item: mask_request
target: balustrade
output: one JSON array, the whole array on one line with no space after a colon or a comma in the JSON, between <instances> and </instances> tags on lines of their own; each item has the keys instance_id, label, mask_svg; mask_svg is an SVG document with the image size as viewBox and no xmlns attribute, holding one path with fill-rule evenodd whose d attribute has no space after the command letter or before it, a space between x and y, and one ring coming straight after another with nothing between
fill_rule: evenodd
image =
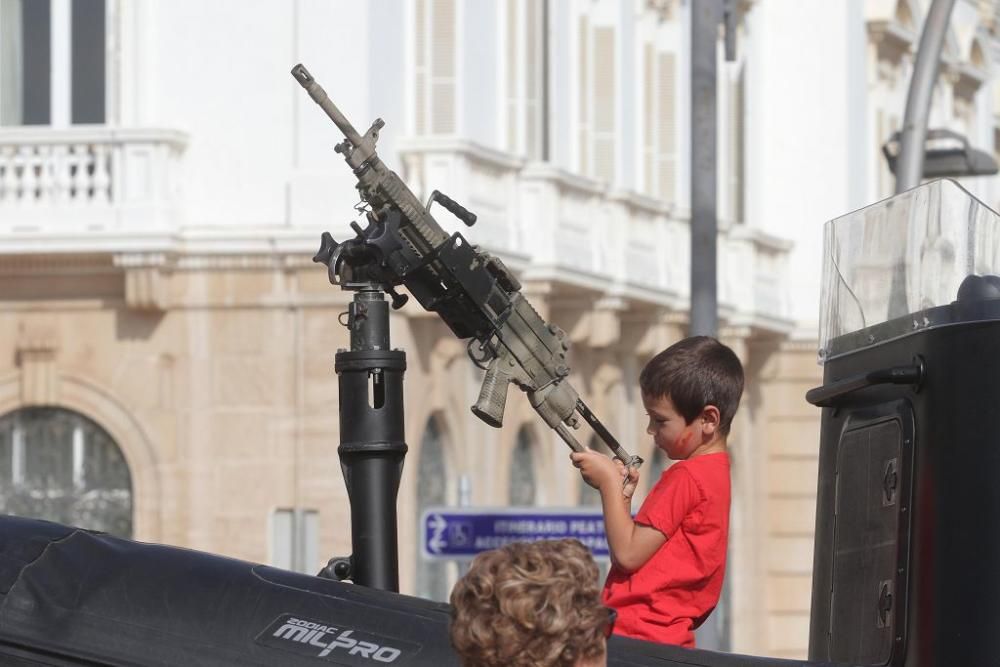
<instances>
[{"instance_id":1,"label":"balustrade","mask_svg":"<svg viewBox=\"0 0 1000 667\"><path fill-rule=\"evenodd\" d=\"M78 226L112 228L145 228L151 222L160 223L178 200L176 169L186 141L184 135L176 131L153 129L124 129L88 126L61 129L26 127L0 129L0 228L26 230L71 229Z\"/></svg>"},{"instance_id":2,"label":"balustrade","mask_svg":"<svg viewBox=\"0 0 1000 667\"><path fill-rule=\"evenodd\" d=\"M529 269L531 278L572 284L579 288L612 294L623 293L642 301L644 292L651 302L675 301L682 304L689 290L690 245L689 220L674 207L634 192L610 190L606 185L543 163L530 163L466 142L450 139L433 140L401 141L400 157L405 166L402 175L415 189L437 187L482 216L474 229L466 231L446 214L436 216L447 231L460 231L471 240ZM790 243L738 224L719 227L719 303L735 322L769 328L790 325L783 289Z\"/></svg>"}]
</instances>

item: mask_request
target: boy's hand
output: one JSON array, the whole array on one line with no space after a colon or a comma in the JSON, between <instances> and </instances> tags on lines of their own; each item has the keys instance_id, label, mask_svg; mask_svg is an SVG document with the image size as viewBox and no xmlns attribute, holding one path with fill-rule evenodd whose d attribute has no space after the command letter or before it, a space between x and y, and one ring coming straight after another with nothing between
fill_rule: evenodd
<instances>
[{"instance_id":1,"label":"boy's hand","mask_svg":"<svg viewBox=\"0 0 1000 667\"><path fill-rule=\"evenodd\" d=\"M580 469L584 481L594 488L600 490L608 485L620 486L625 476L616 466L614 461L605 455L592 451L573 452L570 456L574 466Z\"/></svg>"},{"instance_id":2,"label":"boy's hand","mask_svg":"<svg viewBox=\"0 0 1000 667\"><path fill-rule=\"evenodd\" d=\"M622 493L625 499L630 501L637 487L639 479L639 470L636 468L627 468L623 462L618 459L613 459L618 469L619 474L623 481Z\"/></svg>"}]
</instances>

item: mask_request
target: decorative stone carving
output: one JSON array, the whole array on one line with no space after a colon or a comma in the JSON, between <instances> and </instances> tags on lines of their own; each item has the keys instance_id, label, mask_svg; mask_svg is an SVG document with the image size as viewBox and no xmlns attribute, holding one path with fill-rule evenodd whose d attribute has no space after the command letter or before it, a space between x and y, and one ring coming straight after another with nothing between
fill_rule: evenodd
<instances>
[{"instance_id":1,"label":"decorative stone carving","mask_svg":"<svg viewBox=\"0 0 1000 667\"><path fill-rule=\"evenodd\" d=\"M58 391L58 376L55 363L55 359L58 346L58 335L56 323L45 320L22 324L17 345L17 360L21 373L21 401L23 406L53 405L57 403Z\"/></svg>"},{"instance_id":2,"label":"decorative stone carving","mask_svg":"<svg viewBox=\"0 0 1000 667\"><path fill-rule=\"evenodd\" d=\"M124 274L125 288L124 292L126 304L130 309L152 311L163 311L167 309L167 287L168 277L164 272L164 268L173 261L162 253L122 253L114 256L114 265L125 269Z\"/></svg>"},{"instance_id":3,"label":"decorative stone carving","mask_svg":"<svg viewBox=\"0 0 1000 667\"><path fill-rule=\"evenodd\" d=\"M885 62L894 66L899 66L903 58L912 53L916 36L913 31L897 21L876 20L869 21L867 26L870 42L875 45L879 63Z\"/></svg>"},{"instance_id":4,"label":"decorative stone carving","mask_svg":"<svg viewBox=\"0 0 1000 667\"><path fill-rule=\"evenodd\" d=\"M655 13L660 21L670 21L675 17L679 4L677 0L647 0L646 3L647 10Z\"/></svg>"},{"instance_id":5,"label":"decorative stone carving","mask_svg":"<svg viewBox=\"0 0 1000 667\"><path fill-rule=\"evenodd\" d=\"M159 268L151 267L129 269L125 273L125 300L128 307L138 310L164 311L167 307L167 291L166 286L167 280Z\"/></svg>"},{"instance_id":6,"label":"decorative stone carving","mask_svg":"<svg viewBox=\"0 0 1000 667\"><path fill-rule=\"evenodd\" d=\"M590 327L588 344L595 349L605 348L617 343L621 335L621 314L627 308L623 299L616 297L605 297L598 300L594 305L590 317Z\"/></svg>"}]
</instances>

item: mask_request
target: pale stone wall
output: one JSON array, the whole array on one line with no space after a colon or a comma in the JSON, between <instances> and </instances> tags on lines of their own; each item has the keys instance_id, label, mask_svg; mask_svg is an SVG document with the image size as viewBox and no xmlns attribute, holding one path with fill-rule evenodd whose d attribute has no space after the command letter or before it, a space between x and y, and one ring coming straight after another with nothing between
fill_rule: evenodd
<instances>
[{"instance_id":1,"label":"pale stone wall","mask_svg":"<svg viewBox=\"0 0 1000 667\"><path fill-rule=\"evenodd\" d=\"M3 128L3 144L52 162L53 146L83 145L126 160L91 200L59 203L52 178L35 202L12 197L36 170L7 171L0 216L0 414L30 405L59 405L100 423L121 447L134 477L135 536L266 562L271 559L269 516L276 507L320 510L320 559L350 553L349 509L336 451L340 439L334 354L348 339L337 319L350 297L329 284L305 251L333 215L338 239L356 196L353 176L329 148L341 136L289 78L286 70L301 57L360 130L378 115L386 119L379 155L423 198L438 187L481 216L468 238L499 254L520 275L535 309L565 329L573 342L571 381L627 449L653 457L634 383L644 360L685 333L689 268L689 65L684 31L691 2L552 3L550 160L543 163L511 137L504 20L496 21L503 4L457 1L461 35L448 56L464 70L449 92L457 102L455 131L436 135L417 126L413 44L434 34L417 27L413 3L311 3L239 8L258 40L218 33L216 17L232 14L232 3L141 3L109 1L109 115L107 127ZM738 62L720 64L720 137L745 134L745 147L720 142L719 308L723 339L735 349L747 368L747 392L731 436L734 492L729 575L732 648L742 653L802 657L808 638L819 414L803 397L822 377L814 355L823 221L876 200L892 189L881 148L902 109L926 1L757 0L739 3ZM393 345L406 350L406 461L398 501L402 589L413 591L417 549L416 496L421 440L431 417L443 430L449 502L457 502L459 479L468 478L473 505L508 505L512 453L522 426L532 434L539 505L575 505L580 485L563 443L544 427L518 391L511 391L503 430L490 429L469 414L481 377L442 323L413 304L392 317ZM936 126L958 128L980 149L996 148L996 2L957 2L931 116ZM619 45L615 174L604 182L580 161L581 85L589 66L576 48L580 22L616 32ZM640 155L655 134L640 122L648 80L630 56L649 44L675 63L673 177L662 192L649 181ZM744 218L735 220L731 164L743 159ZM1000 179L963 179L984 202L1000 202ZM738 123L729 102L736 77L745 81L745 115ZM191 63L227 62L224 77ZM453 232L459 223L442 214L440 223Z\"/></svg>"},{"instance_id":2,"label":"pale stone wall","mask_svg":"<svg viewBox=\"0 0 1000 667\"><path fill-rule=\"evenodd\" d=\"M319 567L329 556L350 554L350 511L339 463L338 382L333 366L335 350L348 346L347 331L336 321L351 296L328 284L324 272L297 255L247 258L193 257L158 275L161 310L128 286L131 272L95 255L0 259L0 414L31 405L55 405L78 411L103 426L121 447L134 478L135 538L194 548L260 562L271 561L269 518L275 508L308 508L320 511ZM813 342L791 343L772 333L731 326L720 334L746 364L747 390L731 436L734 494L729 582L733 651L786 656L804 656L807 638L819 412L804 402L805 391L821 381ZM490 429L470 413L482 376L466 357L465 346L435 317L412 304L392 316L392 346L406 350L405 401L407 455L398 502L401 588L412 592L417 550L416 478L421 439L429 419L435 417L443 430L450 502L456 502L458 479L469 478L473 506L507 506L512 453L519 428L527 425L533 437L540 506L574 506L579 498L578 472L568 463L568 449L537 417L520 391L510 391L503 430ZM636 385L642 363L685 333L684 317L632 303L612 311L613 316L592 316L587 299L568 300L565 285L528 283L524 291L542 314L565 326L573 339L571 382L626 448L650 460L653 454ZM652 480L645 480L636 499L639 503Z\"/></svg>"},{"instance_id":3,"label":"pale stone wall","mask_svg":"<svg viewBox=\"0 0 1000 667\"><path fill-rule=\"evenodd\" d=\"M754 371L755 385L750 387L748 399L761 407L756 425L760 511L756 516L758 548L753 552L758 560L756 588L759 618L753 625L757 637L746 636L741 640L756 653L785 657L805 657L808 646L808 637L819 442L820 410L808 404L804 397L808 390L822 383L822 367L817 364L815 341L763 343L755 350L760 364Z\"/></svg>"}]
</instances>

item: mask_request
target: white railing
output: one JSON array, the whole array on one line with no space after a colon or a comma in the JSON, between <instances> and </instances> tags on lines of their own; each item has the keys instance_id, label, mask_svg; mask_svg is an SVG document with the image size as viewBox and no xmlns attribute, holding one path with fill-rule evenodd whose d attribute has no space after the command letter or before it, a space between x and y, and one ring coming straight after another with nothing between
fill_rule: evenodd
<instances>
[{"instance_id":1,"label":"white railing","mask_svg":"<svg viewBox=\"0 0 1000 667\"><path fill-rule=\"evenodd\" d=\"M468 142L449 138L402 140L398 158L403 164L400 174L422 200L431 189L439 188L480 216L474 228L467 231L447 213L434 214L447 231L461 231L470 241L502 254L505 262L523 270L527 278L570 283L590 293L686 308L689 294L690 238L687 216L660 201L630 191L612 191L605 185L544 163L531 163ZM719 311L730 324L781 330L791 327L785 291L789 242L739 225L721 226L719 237Z\"/></svg>"},{"instance_id":2,"label":"white railing","mask_svg":"<svg viewBox=\"0 0 1000 667\"><path fill-rule=\"evenodd\" d=\"M108 230L161 228L171 220L179 203L178 174L179 158L186 144L186 135L174 130L93 126L62 128L34 127L0 128L0 230L29 232L36 231Z\"/></svg>"},{"instance_id":3,"label":"white railing","mask_svg":"<svg viewBox=\"0 0 1000 667\"><path fill-rule=\"evenodd\" d=\"M790 308L788 303L786 287L789 283L788 268L788 256L792 248L791 241L778 238L741 225L732 225L719 239L720 247L718 273L720 303L732 310L731 324L784 328L790 325L789 319Z\"/></svg>"}]
</instances>

